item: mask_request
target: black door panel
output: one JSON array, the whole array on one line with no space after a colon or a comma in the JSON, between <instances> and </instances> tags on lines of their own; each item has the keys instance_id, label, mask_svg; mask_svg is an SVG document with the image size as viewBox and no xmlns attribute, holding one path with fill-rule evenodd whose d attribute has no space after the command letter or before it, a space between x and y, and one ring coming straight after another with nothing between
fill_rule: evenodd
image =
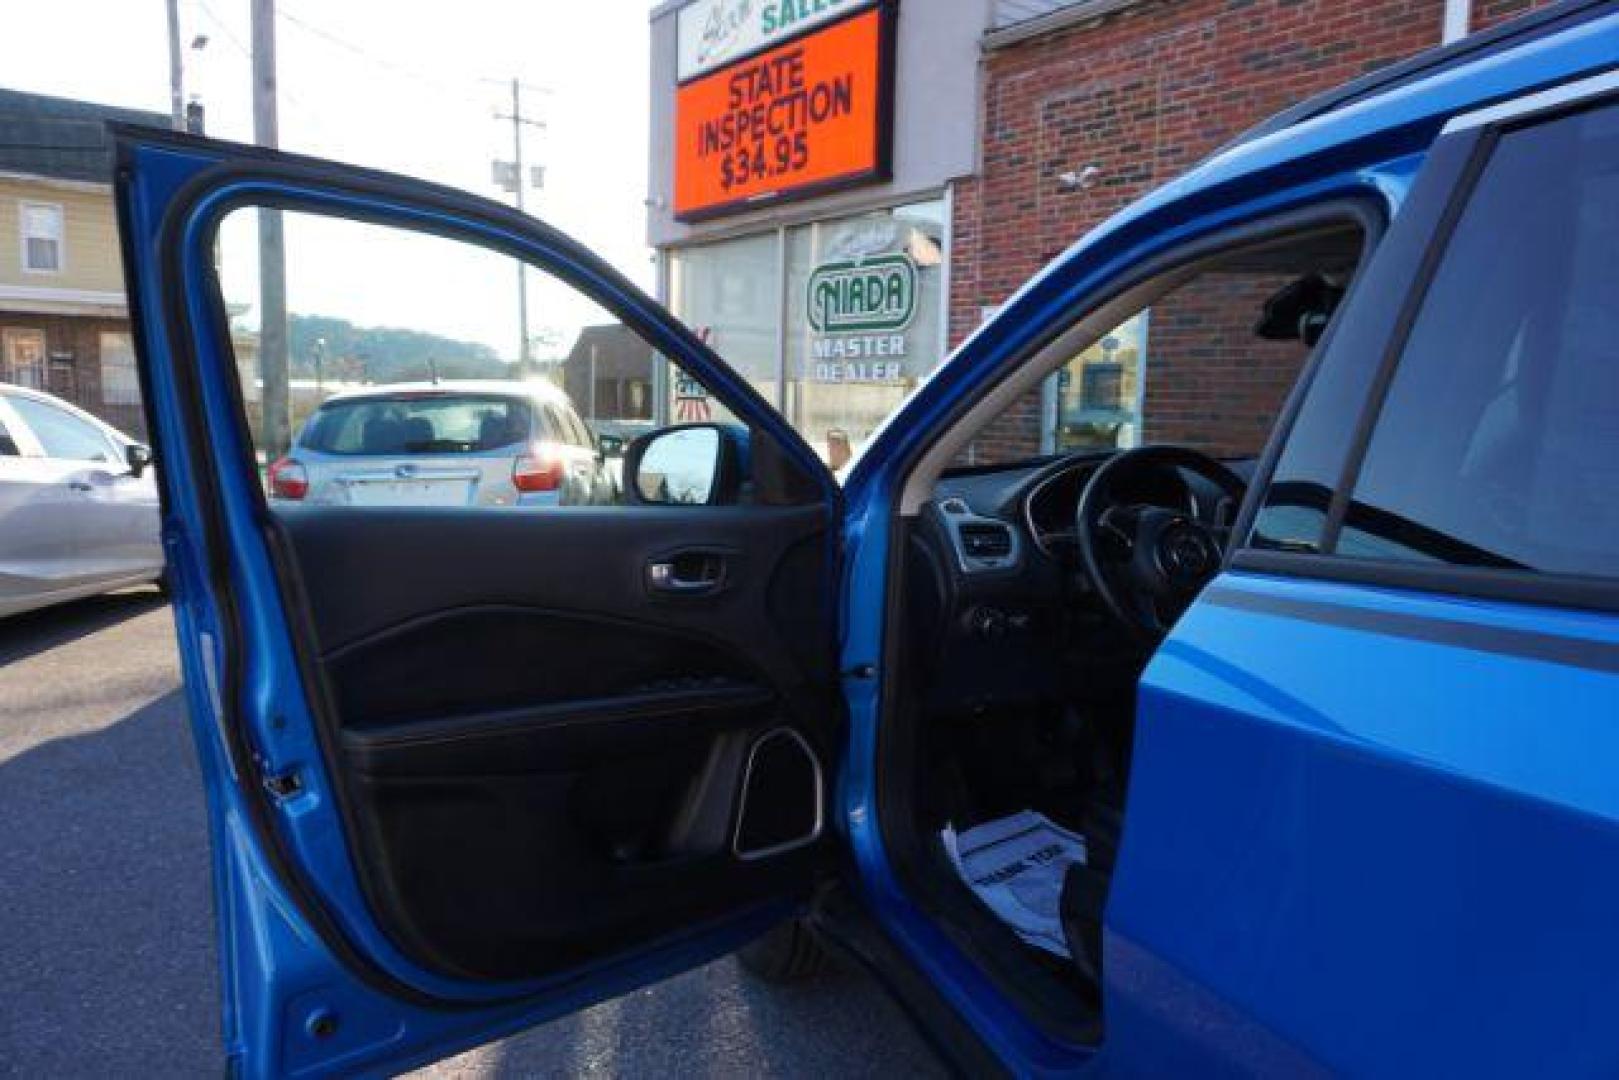
<instances>
[{"instance_id":1,"label":"black door panel","mask_svg":"<svg viewBox=\"0 0 1619 1080\"><path fill-rule=\"evenodd\" d=\"M833 655L822 597L829 547L824 506L525 510L302 510L274 515L281 539L296 568L342 763L351 824L373 904L399 946L419 962L446 974L503 980L549 974L794 891L819 853L815 844L737 850L742 838L789 839L818 833L825 785L814 767L772 771L790 778L745 787L760 746L796 734L822 767L831 741ZM712 588L667 592L653 586L648 568L692 552L716 580Z\"/></svg>"}]
</instances>

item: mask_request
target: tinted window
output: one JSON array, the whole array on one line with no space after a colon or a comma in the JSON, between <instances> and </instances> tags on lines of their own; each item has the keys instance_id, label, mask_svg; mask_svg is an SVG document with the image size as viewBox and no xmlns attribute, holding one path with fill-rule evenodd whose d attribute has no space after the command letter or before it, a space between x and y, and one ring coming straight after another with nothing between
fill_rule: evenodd
<instances>
[{"instance_id":1,"label":"tinted window","mask_svg":"<svg viewBox=\"0 0 1619 1080\"><path fill-rule=\"evenodd\" d=\"M495 396L403 394L392 396L327 402L311 421L302 438L301 446L321 453L388 456L481 452L523 443L529 436L528 412L522 400Z\"/></svg>"},{"instance_id":2,"label":"tinted window","mask_svg":"<svg viewBox=\"0 0 1619 1080\"><path fill-rule=\"evenodd\" d=\"M6 425L4 419L0 417L0 456L20 456L20 450L16 441Z\"/></svg>"},{"instance_id":3,"label":"tinted window","mask_svg":"<svg viewBox=\"0 0 1619 1080\"><path fill-rule=\"evenodd\" d=\"M62 459L109 462L114 460L114 449L107 437L95 426L47 403L24 397L11 398L12 406L32 431L41 444L47 457Z\"/></svg>"},{"instance_id":4,"label":"tinted window","mask_svg":"<svg viewBox=\"0 0 1619 1080\"><path fill-rule=\"evenodd\" d=\"M1619 353L1619 110L1608 107L1504 135L1459 222L1412 331L1367 452L1337 549L1344 555L1619 576Z\"/></svg>"}]
</instances>

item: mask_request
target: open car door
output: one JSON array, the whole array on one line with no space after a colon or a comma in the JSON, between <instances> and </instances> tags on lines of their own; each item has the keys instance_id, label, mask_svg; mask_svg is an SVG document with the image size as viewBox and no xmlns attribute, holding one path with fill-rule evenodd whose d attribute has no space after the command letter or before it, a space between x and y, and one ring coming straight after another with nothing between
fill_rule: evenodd
<instances>
[{"instance_id":1,"label":"open car door","mask_svg":"<svg viewBox=\"0 0 1619 1080\"><path fill-rule=\"evenodd\" d=\"M397 1069L440 1057L698 964L732 949L800 904L825 858L830 756L840 718L832 618L839 498L832 476L783 420L695 337L600 260L539 222L481 198L388 175L152 129L117 128L117 195L146 405L161 466L163 524L187 694L210 809L229 1065L250 1076ZM475 350L455 361L482 379L448 380L445 338L370 336L362 346L338 340L408 304L446 312L420 326L471 325L489 296L510 297L517 262L537 295L591 337L586 396L488 376L493 361ZM624 459L606 457L602 396L614 391L622 432L644 433L677 387L695 424L660 440L643 433ZM257 313L259 273L274 272L273 239L281 235L292 311L289 374L264 360L290 348L284 312ZM614 350L646 364L611 388L598 368ZM354 318L327 321L311 344L308 317L337 306Z\"/></svg>"}]
</instances>

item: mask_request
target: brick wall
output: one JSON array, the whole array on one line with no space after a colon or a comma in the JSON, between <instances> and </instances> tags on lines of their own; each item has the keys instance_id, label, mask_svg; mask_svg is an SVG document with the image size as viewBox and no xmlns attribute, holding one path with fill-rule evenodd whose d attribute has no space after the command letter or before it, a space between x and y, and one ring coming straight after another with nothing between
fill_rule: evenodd
<instances>
[{"instance_id":1,"label":"brick wall","mask_svg":"<svg viewBox=\"0 0 1619 1080\"><path fill-rule=\"evenodd\" d=\"M950 333L954 346L981 321L983 311L1001 303L1028 277L1090 228L1143 194L1179 175L1218 146L1291 104L1439 43L1444 0L1149 0L1111 17L990 52L984 60L983 155L979 176L958 185L954 201ZM1184 408L1215 384L1190 365L1154 366L1163 350L1149 342L1147 438L1185 434L1181 421L1154 423L1152 406ZM1039 441L1038 400L1021 403L983 433L972 455L978 461L1036 452ZM1476 26L1490 25L1549 0L1477 0ZM1100 170L1091 188L1067 191L1059 176L1092 164ZM1158 386L1163 379L1180 380L1180 386ZM1221 437L1203 430L1216 446ZM1155 315L1154 335L1164 329Z\"/></svg>"},{"instance_id":2,"label":"brick wall","mask_svg":"<svg viewBox=\"0 0 1619 1080\"><path fill-rule=\"evenodd\" d=\"M1275 342L1255 338L1252 329L1265 301L1291 280L1291 276L1213 272L1201 275L1153 305L1148 345L1144 442L1185 445L1219 457L1257 456L1309 350L1297 341Z\"/></svg>"}]
</instances>

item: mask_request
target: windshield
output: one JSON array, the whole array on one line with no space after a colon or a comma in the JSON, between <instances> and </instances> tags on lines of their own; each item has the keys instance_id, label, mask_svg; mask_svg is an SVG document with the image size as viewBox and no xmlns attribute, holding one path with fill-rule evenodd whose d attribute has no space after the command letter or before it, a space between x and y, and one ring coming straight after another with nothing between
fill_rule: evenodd
<instances>
[{"instance_id":1,"label":"windshield","mask_svg":"<svg viewBox=\"0 0 1619 1080\"><path fill-rule=\"evenodd\" d=\"M419 454L469 453L490 451L525 442L530 436L530 412L523 400L495 395L403 394L391 396L329 401L311 418L299 441L304 449L330 454L392 456Z\"/></svg>"}]
</instances>

